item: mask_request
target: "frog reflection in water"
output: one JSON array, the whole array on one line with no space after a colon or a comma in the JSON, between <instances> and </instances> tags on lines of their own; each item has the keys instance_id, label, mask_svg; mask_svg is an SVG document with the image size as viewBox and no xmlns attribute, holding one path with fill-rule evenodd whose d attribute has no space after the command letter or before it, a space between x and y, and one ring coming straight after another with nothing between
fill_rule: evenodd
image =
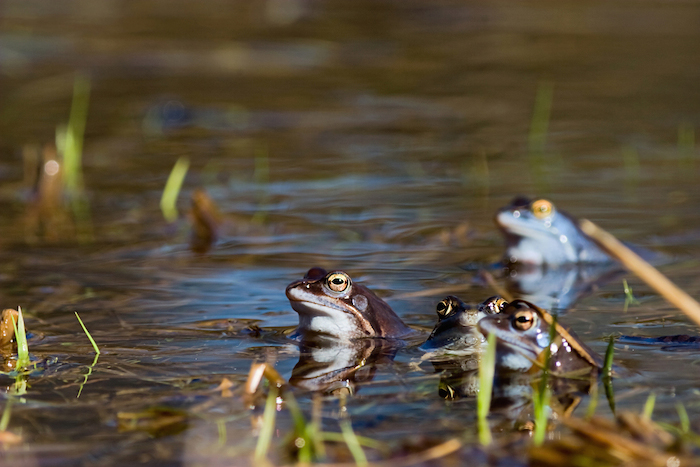
<instances>
[{"instance_id":1,"label":"frog reflection in water","mask_svg":"<svg viewBox=\"0 0 700 467\"><path fill-rule=\"evenodd\" d=\"M564 212L557 210L550 201L543 199L532 201L523 197L518 197L508 206L499 210L495 218L495 222L504 234L507 244L505 258L507 263L522 263L534 265L556 265L582 263L609 263L613 260L595 244L578 226L578 221Z\"/></svg>"},{"instance_id":2,"label":"frog reflection in water","mask_svg":"<svg viewBox=\"0 0 700 467\"><path fill-rule=\"evenodd\" d=\"M286 289L286 294L293 308L299 315L299 326L296 334L303 336L310 333L325 335L342 340L351 340L361 338L403 338L409 336L415 332L402 322L389 305L364 286L353 282L347 274L341 271L328 272L321 268L311 268L302 280L291 283Z\"/></svg>"},{"instance_id":3,"label":"frog reflection in water","mask_svg":"<svg viewBox=\"0 0 700 467\"><path fill-rule=\"evenodd\" d=\"M546 348L550 347L551 353L549 369L552 374L559 376L571 376L589 373L603 367L603 359L584 344L572 333L556 322L554 338L550 343L550 329L555 320L549 313L524 300L514 300L505 307L500 314L488 316L479 321L478 328L486 336L494 334L497 340L497 367L502 370L519 371L524 372L544 367Z\"/></svg>"},{"instance_id":4,"label":"frog reflection in water","mask_svg":"<svg viewBox=\"0 0 700 467\"><path fill-rule=\"evenodd\" d=\"M484 340L476 327L478 321L490 314L499 313L507 302L502 298L497 296L491 297L474 308L471 307L455 296L449 296L437 304L438 322L426 341L420 348L427 352L458 354L468 354L480 349Z\"/></svg>"}]
</instances>

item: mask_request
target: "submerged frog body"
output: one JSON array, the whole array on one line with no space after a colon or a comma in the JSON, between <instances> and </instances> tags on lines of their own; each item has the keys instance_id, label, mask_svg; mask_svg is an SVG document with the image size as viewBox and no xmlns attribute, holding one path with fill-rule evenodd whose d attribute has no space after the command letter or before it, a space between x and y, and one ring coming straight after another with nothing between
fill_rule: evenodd
<instances>
[{"instance_id":1,"label":"submerged frog body","mask_svg":"<svg viewBox=\"0 0 700 467\"><path fill-rule=\"evenodd\" d=\"M490 314L498 313L508 303L502 298L497 296L491 297L474 308L466 304L458 298L453 296L449 296L437 304L438 322L427 340L420 348L426 352L469 353L479 349L484 340L482 335L478 332L476 325L481 319Z\"/></svg>"},{"instance_id":2,"label":"submerged frog body","mask_svg":"<svg viewBox=\"0 0 700 467\"><path fill-rule=\"evenodd\" d=\"M508 263L521 263L537 265L555 265L585 263L607 263L613 260L579 229L577 220L564 212L557 210L550 201L543 199L533 201L519 196L510 205L499 210L494 220L506 238L507 246L505 258Z\"/></svg>"},{"instance_id":3,"label":"submerged frog body","mask_svg":"<svg viewBox=\"0 0 700 467\"><path fill-rule=\"evenodd\" d=\"M303 337L314 334L333 337L342 340L351 340L361 338L404 338L415 332L404 324L389 305L364 286L353 282L347 274L341 271L328 272L321 268L311 268L303 279L292 283L286 289L286 294L293 308L299 315L299 326L296 332Z\"/></svg>"},{"instance_id":4,"label":"submerged frog body","mask_svg":"<svg viewBox=\"0 0 700 467\"><path fill-rule=\"evenodd\" d=\"M500 369L523 372L544 367L547 346L551 351L549 371L560 376L588 373L603 366L602 358L581 342L573 333L554 321L553 317L547 312L524 300L514 300L505 307L500 314L488 316L479 321L478 328L486 336L494 334L497 340L497 365ZM550 341L550 331L552 324L555 324L554 339Z\"/></svg>"}]
</instances>

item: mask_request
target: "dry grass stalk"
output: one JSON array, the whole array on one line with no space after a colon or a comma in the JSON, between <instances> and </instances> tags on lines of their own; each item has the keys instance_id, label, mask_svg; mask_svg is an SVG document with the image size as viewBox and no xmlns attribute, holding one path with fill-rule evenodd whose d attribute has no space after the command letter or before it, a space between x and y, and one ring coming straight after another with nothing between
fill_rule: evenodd
<instances>
[{"instance_id":1,"label":"dry grass stalk","mask_svg":"<svg viewBox=\"0 0 700 467\"><path fill-rule=\"evenodd\" d=\"M611 234L605 231L590 221L584 219L580 221L580 228L606 251L620 262L627 268L654 289L671 303L682 311L700 327L700 304L688 294L679 288L655 268L624 245Z\"/></svg>"}]
</instances>

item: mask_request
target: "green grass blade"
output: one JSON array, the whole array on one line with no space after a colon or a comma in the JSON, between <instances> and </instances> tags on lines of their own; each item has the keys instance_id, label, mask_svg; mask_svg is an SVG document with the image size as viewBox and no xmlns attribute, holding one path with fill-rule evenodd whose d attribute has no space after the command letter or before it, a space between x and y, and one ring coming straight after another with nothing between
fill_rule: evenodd
<instances>
[{"instance_id":1,"label":"green grass blade","mask_svg":"<svg viewBox=\"0 0 700 467\"><path fill-rule=\"evenodd\" d=\"M277 388L273 383L269 387L269 392L263 415L262 427L261 427L254 455L254 460L256 463L261 463L265 461L273 435L275 426L276 410L276 403L278 392Z\"/></svg>"},{"instance_id":2,"label":"green grass blade","mask_svg":"<svg viewBox=\"0 0 700 467\"><path fill-rule=\"evenodd\" d=\"M82 153L85 129L89 104L90 88L90 78L80 74L76 76L74 83L73 97L69 119L65 135L65 146L63 150L64 175L64 184L69 196L72 198L82 194L83 187L82 172Z\"/></svg>"},{"instance_id":3,"label":"green grass blade","mask_svg":"<svg viewBox=\"0 0 700 467\"><path fill-rule=\"evenodd\" d=\"M690 433L690 422L688 414L683 404L679 403L676 406L679 417L681 426L680 428L682 433L686 434Z\"/></svg>"},{"instance_id":4,"label":"green grass blade","mask_svg":"<svg viewBox=\"0 0 700 467\"><path fill-rule=\"evenodd\" d=\"M533 436L533 441L536 446L541 445L544 441L548 424L549 408L551 397L551 391L549 387L550 368L552 355L551 352L551 344L554 340L556 336L557 315L555 315L550 326L549 333L549 341L550 345L545 349L545 355L542 375L537 390L533 396L535 430Z\"/></svg>"},{"instance_id":5,"label":"green grass blade","mask_svg":"<svg viewBox=\"0 0 700 467\"><path fill-rule=\"evenodd\" d=\"M546 142L553 98L553 83L543 82L538 87L528 137L528 144L530 168L537 188L539 192L543 193L549 190L547 178L547 173L551 168L551 161L548 161L545 155Z\"/></svg>"},{"instance_id":6,"label":"green grass blade","mask_svg":"<svg viewBox=\"0 0 700 467\"><path fill-rule=\"evenodd\" d=\"M92 363L88 368L88 372L85 374L84 381L80 384L78 393L76 397L76 399L80 397L81 394L85 384L87 383L88 379L91 375L94 368L99 358L100 353L96 353L94 359Z\"/></svg>"},{"instance_id":7,"label":"green grass blade","mask_svg":"<svg viewBox=\"0 0 700 467\"><path fill-rule=\"evenodd\" d=\"M551 391L549 387L545 387L541 392L538 391L533 400L535 417L535 429L533 435L533 441L536 446L540 446L544 441L548 423L548 411L551 398Z\"/></svg>"},{"instance_id":8,"label":"green grass blade","mask_svg":"<svg viewBox=\"0 0 700 467\"><path fill-rule=\"evenodd\" d=\"M614 353L614 336L611 335L609 339L609 343L607 348L604 360L604 365L602 371L604 377L610 377L612 374L612 369Z\"/></svg>"},{"instance_id":9,"label":"green grass blade","mask_svg":"<svg viewBox=\"0 0 700 467\"><path fill-rule=\"evenodd\" d=\"M20 369L27 367L30 363L27 339L26 336L25 325L22 312L21 307L18 307L18 319L16 323L13 316L11 316L15 333L15 337L18 348L17 368Z\"/></svg>"},{"instance_id":10,"label":"green grass blade","mask_svg":"<svg viewBox=\"0 0 700 467\"><path fill-rule=\"evenodd\" d=\"M291 393L286 393L285 398L286 403L293 420L295 427L295 434L296 438L294 442L298 449L298 461L302 463L308 463L312 461L313 455L313 447L318 444L314 439L316 432L312 423L307 423L295 399Z\"/></svg>"},{"instance_id":11,"label":"green grass blade","mask_svg":"<svg viewBox=\"0 0 700 467\"><path fill-rule=\"evenodd\" d=\"M591 389L589 395L589 405L588 405L585 417L587 419L591 419L594 415L596 411L598 402L599 394L597 380L593 380L591 384Z\"/></svg>"},{"instance_id":12,"label":"green grass blade","mask_svg":"<svg viewBox=\"0 0 700 467\"><path fill-rule=\"evenodd\" d=\"M13 398L9 397L6 399L6 403L3 411L2 416L0 419L0 431L6 431L8 427L11 415L11 411L13 400Z\"/></svg>"},{"instance_id":13,"label":"green grass blade","mask_svg":"<svg viewBox=\"0 0 700 467\"><path fill-rule=\"evenodd\" d=\"M99 355L100 351L96 343L90 334L87 329L77 312L75 312L75 314L80 324L92 345L97 355Z\"/></svg>"},{"instance_id":14,"label":"green grass blade","mask_svg":"<svg viewBox=\"0 0 700 467\"><path fill-rule=\"evenodd\" d=\"M351 423L347 420L343 420L340 424L342 435L355 461L356 465L361 466L366 466L368 463L364 452L352 428Z\"/></svg>"},{"instance_id":15,"label":"green grass blade","mask_svg":"<svg viewBox=\"0 0 700 467\"><path fill-rule=\"evenodd\" d=\"M490 334L487 338L487 349L481 360L479 367L479 392L477 396L477 404L478 434L480 443L484 446L489 445L492 441L491 433L487 417L490 410L493 382L495 370L496 350L496 338L495 334Z\"/></svg>"},{"instance_id":16,"label":"green grass blade","mask_svg":"<svg viewBox=\"0 0 700 467\"><path fill-rule=\"evenodd\" d=\"M188 158L183 156L178 159L172 169L165 186L161 199L160 205L163 215L167 222L174 222L178 217L176 202L185 177L189 168L189 162Z\"/></svg>"},{"instance_id":17,"label":"green grass blade","mask_svg":"<svg viewBox=\"0 0 700 467\"><path fill-rule=\"evenodd\" d=\"M648 397L645 403L642 415L646 420L651 420L651 417L654 409L655 403L655 393L651 392Z\"/></svg>"}]
</instances>

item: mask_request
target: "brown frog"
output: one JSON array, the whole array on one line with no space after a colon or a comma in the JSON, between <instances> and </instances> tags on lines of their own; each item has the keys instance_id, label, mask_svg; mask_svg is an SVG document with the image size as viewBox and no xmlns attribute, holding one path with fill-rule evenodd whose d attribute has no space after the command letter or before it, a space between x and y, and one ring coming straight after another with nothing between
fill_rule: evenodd
<instances>
[{"instance_id":1,"label":"brown frog","mask_svg":"<svg viewBox=\"0 0 700 467\"><path fill-rule=\"evenodd\" d=\"M554 340L550 340L550 330L554 320L551 314L524 300L513 300L499 314L488 316L479 321L478 328L484 335L495 334L497 341L497 366L501 369L524 372L543 368L545 362L547 346L551 351L549 369L552 374L563 376L589 373L603 367L603 359L578 339L576 335L558 323L555 324Z\"/></svg>"},{"instance_id":2,"label":"brown frog","mask_svg":"<svg viewBox=\"0 0 700 467\"><path fill-rule=\"evenodd\" d=\"M318 334L344 340L351 340L361 338L403 338L409 336L415 332L403 323L389 305L361 284L353 282L349 275L342 271L327 271L321 268L316 267L309 270L303 279L292 283L286 289L286 294L293 308L299 315L299 326L296 333L300 335Z\"/></svg>"}]
</instances>

